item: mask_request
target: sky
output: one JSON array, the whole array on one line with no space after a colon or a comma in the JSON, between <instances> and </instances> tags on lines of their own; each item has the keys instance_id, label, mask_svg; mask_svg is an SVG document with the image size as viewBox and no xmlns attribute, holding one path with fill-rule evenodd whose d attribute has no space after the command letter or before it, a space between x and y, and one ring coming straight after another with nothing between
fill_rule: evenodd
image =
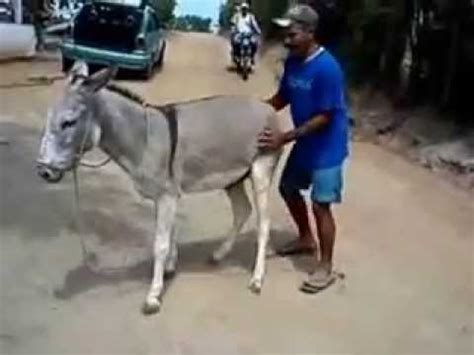
<instances>
[{"instance_id":1,"label":"sky","mask_svg":"<svg viewBox=\"0 0 474 355\"><path fill-rule=\"evenodd\" d=\"M217 24L219 10L219 6L224 0L177 0L176 15L198 15L204 17L208 17L212 18L213 22Z\"/></svg>"}]
</instances>

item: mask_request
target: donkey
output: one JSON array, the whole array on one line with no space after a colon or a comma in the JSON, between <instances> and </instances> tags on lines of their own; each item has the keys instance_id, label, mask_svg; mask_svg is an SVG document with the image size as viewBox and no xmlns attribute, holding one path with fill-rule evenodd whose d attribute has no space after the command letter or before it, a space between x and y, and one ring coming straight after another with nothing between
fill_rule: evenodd
<instances>
[{"instance_id":1,"label":"donkey","mask_svg":"<svg viewBox=\"0 0 474 355\"><path fill-rule=\"evenodd\" d=\"M259 150L257 143L258 132L267 127L278 130L276 113L271 106L256 99L232 96L215 97L163 106L151 106L135 94L109 83L116 73L114 69L108 67L90 76L87 64L77 61L68 75L65 89L55 104L50 107L40 146L37 162L38 174L46 181L52 183L61 180L64 173L74 168L79 162L84 153L98 146L130 176L138 193L155 203L156 231L154 245L154 265L152 282L143 307L144 313L154 313L160 310L164 273L174 273L177 261L177 249L176 242L172 235L178 202L182 194L220 189L224 189L230 200L234 219L232 228L224 242L212 253L211 260L218 263L231 251L237 236L251 213L251 205L244 187L244 181L250 177L258 218L258 245L255 266L249 285L250 291L260 293L265 273L265 255L269 237L270 223L268 207L269 189L281 151L268 152Z\"/></svg>"}]
</instances>

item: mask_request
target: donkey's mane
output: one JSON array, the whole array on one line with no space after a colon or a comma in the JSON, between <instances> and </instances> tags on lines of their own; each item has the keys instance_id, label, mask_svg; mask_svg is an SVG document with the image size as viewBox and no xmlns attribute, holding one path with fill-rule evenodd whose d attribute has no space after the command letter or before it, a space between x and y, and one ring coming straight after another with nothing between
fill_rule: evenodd
<instances>
[{"instance_id":1,"label":"donkey's mane","mask_svg":"<svg viewBox=\"0 0 474 355\"><path fill-rule=\"evenodd\" d=\"M147 101L142 96L128 88L116 84L110 83L105 87L109 90L131 100L141 105L152 106L158 108L162 106L162 105L147 104ZM185 104L192 103L210 100L220 96L216 95L214 96L205 97L197 99L192 99L187 101L168 103L167 105Z\"/></svg>"},{"instance_id":2,"label":"donkey's mane","mask_svg":"<svg viewBox=\"0 0 474 355\"><path fill-rule=\"evenodd\" d=\"M110 83L105 87L109 90L120 95L133 101L141 105L145 105L146 101L143 97L129 89L123 86L118 86L120 85Z\"/></svg>"}]
</instances>

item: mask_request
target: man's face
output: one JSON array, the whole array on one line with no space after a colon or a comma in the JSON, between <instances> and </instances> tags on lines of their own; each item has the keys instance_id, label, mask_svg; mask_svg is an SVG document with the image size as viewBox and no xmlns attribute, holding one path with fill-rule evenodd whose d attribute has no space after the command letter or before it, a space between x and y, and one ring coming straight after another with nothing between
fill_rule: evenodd
<instances>
[{"instance_id":1,"label":"man's face","mask_svg":"<svg viewBox=\"0 0 474 355\"><path fill-rule=\"evenodd\" d=\"M242 9L242 13L245 17L247 15L249 10L247 9L249 8L243 7Z\"/></svg>"},{"instance_id":2,"label":"man's face","mask_svg":"<svg viewBox=\"0 0 474 355\"><path fill-rule=\"evenodd\" d=\"M285 35L284 43L285 47L289 49L292 55L303 57L307 54L309 49L313 42L313 33L300 24L296 23L293 24L286 30Z\"/></svg>"}]
</instances>

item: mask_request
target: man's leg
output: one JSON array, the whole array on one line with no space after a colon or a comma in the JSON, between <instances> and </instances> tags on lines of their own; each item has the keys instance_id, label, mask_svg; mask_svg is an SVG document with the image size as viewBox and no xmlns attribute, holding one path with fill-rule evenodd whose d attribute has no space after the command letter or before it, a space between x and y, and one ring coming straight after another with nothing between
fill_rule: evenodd
<instances>
[{"instance_id":1,"label":"man's leg","mask_svg":"<svg viewBox=\"0 0 474 355\"><path fill-rule=\"evenodd\" d=\"M312 253L315 248L315 240L309 224L309 217L307 205L299 190L309 187L309 180L302 175L292 169L287 165L282 175L279 189L282 197L297 227L299 236L297 240L290 243L277 252L280 256L305 253Z\"/></svg>"},{"instance_id":2,"label":"man's leg","mask_svg":"<svg viewBox=\"0 0 474 355\"><path fill-rule=\"evenodd\" d=\"M235 40L233 36L231 38L231 58L233 62L235 62L236 48Z\"/></svg>"},{"instance_id":3,"label":"man's leg","mask_svg":"<svg viewBox=\"0 0 474 355\"><path fill-rule=\"evenodd\" d=\"M310 226L309 221L308 210L307 205L302 195L298 192L297 192L291 196L283 197L287 207L296 225L298 230L299 236L298 242L303 246L314 247L315 242Z\"/></svg>"},{"instance_id":4,"label":"man's leg","mask_svg":"<svg viewBox=\"0 0 474 355\"><path fill-rule=\"evenodd\" d=\"M316 223L318 237L320 248L320 257L315 254L316 264L314 273L310 275L308 280L304 282L301 290L310 293L316 293L332 284L336 280L332 270L332 266L336 232L336 226L334 217L332 213L331 204L341 202L342 188L343 184L342 171L342 167L335 167L333 168L318 170L313 173L312 181L313 187L311 197L313 203L312 207Z\"/></svg>"},{"instance_id":5,"label":"man's leg","mask_svg":"<svg viewBox=\"0 0 474 355\"><path fill-rule=\"evenodd\" d=\"M255 57L257 52L257 48L258 44L257 39L255 36L252 36L251 42L252 54L251 61L252 65L255 65Z\"/></svg>"},{"instance_id":6,"label":"man's leg","mask_svg":"<svg viewBox=\"0 0 474 355\"><path fill-rule=\"evenodd\" d=\"M238 49L238 42L237 33L232 33L231 36L231 54L232 60L235 64L236 60L236 57Z\"/></svg>"},{"instance_id":7,"label":"man's leg","mask_svg":"<svg viewBox=\"0 0 474 355\"><path fill-rule=\"evenodd\" d=\"M42 16L41 16L38 11L37 13L33 14L33 26L35 34L36 40L36 46L35 50L39 52L44 51L45 47L44 39L43 28Z\"/></svg>"},{"instance_id":8,"label":"man's leg","mask_svg":"<svg viewBox=\"0 0 474 355\"><path fill-rule=\"evenodd\" d=\"M317 258L316 262L329 272L332 270L332 263L334 246L335 242L336 228L335 221L332 212L330 203L321 203L313 202L313 211L315 218L317 228L317 232L320 248L320 259L316 257Z\"/></svg>"}]
</instances>

